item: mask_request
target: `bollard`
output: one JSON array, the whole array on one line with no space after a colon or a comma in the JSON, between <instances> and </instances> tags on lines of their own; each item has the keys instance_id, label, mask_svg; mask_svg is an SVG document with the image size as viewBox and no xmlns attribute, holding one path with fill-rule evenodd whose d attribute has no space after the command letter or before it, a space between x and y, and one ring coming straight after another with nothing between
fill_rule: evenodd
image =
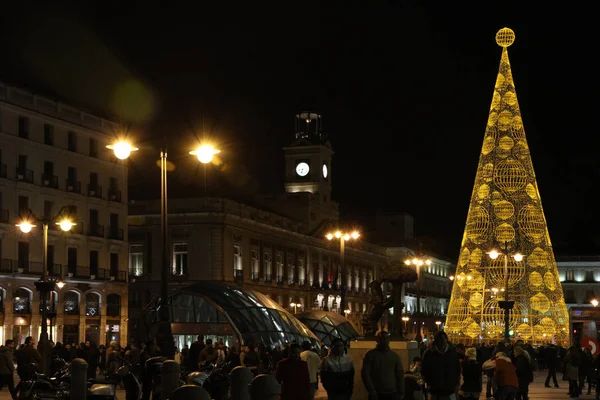
<instances>
[{"instance_id":1,"label":"bollard","mask_svg":"<svg viewBox=\"0 0 600 400\"><path fill-rule=\"evenodd\" d=\"M278 400L281 393L281 386L274 376L269 374L260 374L253 379L250 385L250 400Z\"/></svg>"},{"instance_id":2,"label":"bollard","mask_svg":"<svg viewBox=\"0 0 600 400\"><path fill-rule=\"evenodd\" d=\"M204 388L194 385L184 385L174 390L170 400L211 400L211 396Z\"/></svg>"},{"instance_id":3,"label":"bollard","mask_svg":"<svg viewBox=\"0 0 600 400\"><path fill-rule=\"evenodd\" d=\"M180 371L180 367L178 363L172 360L165 360L161 366L161 375L162 395L162 399L165 400L170 399L174 391L179 387Z\"/></svg>"},{"instance_id":4,"label":"bollard","mask_svg":"<svg viewBox=\"0 0 600 400\"><path fill-rule=\"evenodd\" d=\"M232 370L231 375L231 400L250 400L249 391L249 385L254 377L253 373L247 368L241 366L237 366Z\"/></svg>"},{"instance_id":5,"label":"bollard","mask_svg":"<svg viewBox=\"0 0 600 400\"><path fill-rule=\"evenodd\" d=\"M78 358L71 362L71 389L70 394L71 398L81 400L86 400L87 396L87 379L88 363L84 359Z\"/></svg>"}]
</instances>

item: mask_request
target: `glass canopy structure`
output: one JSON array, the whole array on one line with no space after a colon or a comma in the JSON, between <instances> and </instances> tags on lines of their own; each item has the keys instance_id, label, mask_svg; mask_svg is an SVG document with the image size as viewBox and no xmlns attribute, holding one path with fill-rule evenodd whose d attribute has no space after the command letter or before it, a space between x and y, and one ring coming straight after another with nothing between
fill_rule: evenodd
<instances>
[{"instance_id":1,"label":"glass canopy structure","mask_svg":"<svg viewBox=\"0 0 600 400\"><path fill-rule=\"evenodd\" d=\"M174 337L180 335L226 336L233 336L235 344L264 344L272 347L295 341L299 344L307 340L318 349L321 345L319 339L305 326L290 313L283 309L270 298L259 292L243 289L232 283L212 281L202 281L177 290L170 295L169 305ZM145 309L139 323L138 334L145 336L138 339L141 341L147 341L154 336L160 303L160 298L155 298Z\"/></svg>"},{"instance_id":2,"label":"glass canopy structure","mask_svg":"<svg viewBox=\"0 0 600 400\"><path fill-rule=\"evenodd\" d=\"M330 312L319 310L314 310L295 315L296 317L312 331L326 346L330 347L333 339L340 338L345 342L356 339L360 336L359 332L352 322L335 312Z\"/></svg>"}]
</instances>

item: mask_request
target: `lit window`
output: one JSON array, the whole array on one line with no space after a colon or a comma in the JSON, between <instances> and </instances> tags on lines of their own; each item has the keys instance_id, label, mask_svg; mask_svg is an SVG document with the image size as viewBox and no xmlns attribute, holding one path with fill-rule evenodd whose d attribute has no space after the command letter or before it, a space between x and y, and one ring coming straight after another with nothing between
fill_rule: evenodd
<instances>
[{"instance_id":1,"label":"lit window","mask_svg":"<svg viewBox=\"0 0 600 400\"><path fill-rule=\"evenodd\" d=\"M242 263L241 245L234 245L233 263L233 267L234 271L239 271L243 270Z\"/></svg>"},{"instance_id":2,"label":"lit window","mask_svg":"<svg viewBox=\"0 0 600 400\"><path fill-rule=\"evenodd\" d=\"M132 276L142 276L144 272L143 261L143 254L144 252L143 245L130 245L129 269L129 274Z\"/></svg>"},{"instance_id":3,"label":"lit window","mask_svg":"<svg viewBox=\"0 0 600 400\"><path fill-rule=\"evenodd\" d=\"M173 245L173 275L183 275L187 274L188 252L188 247L187 243L177 243Z\"/></svg>"}]
</instances>

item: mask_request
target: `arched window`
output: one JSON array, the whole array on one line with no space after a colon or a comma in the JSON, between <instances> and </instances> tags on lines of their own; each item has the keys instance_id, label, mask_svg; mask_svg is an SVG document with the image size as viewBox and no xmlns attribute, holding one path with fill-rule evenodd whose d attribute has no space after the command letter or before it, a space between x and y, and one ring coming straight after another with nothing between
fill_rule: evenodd
<instances>
[{"instance_id":1,"label":"arched window","mask_svg":"<svg viewBox=\"0 0 600 400\"><path fill-rule=\"evenodd\" d=\"M22 288L18 288L13 291L13 312L16 314L31 314L31 293L28 289Z\"/></svg>"},{"instance_id":2,"label":"arched window","mask_svg":"<svg viewBox=\"0 0 600 400\"><path fill-rule=\"evenodd\" d=\"M68 315L79 315L80 311L79 312L80 307L79 302L80 304L80 297L78 293L73 291L67 291L64 296L64 313Z\"/></svg>"},{"instance_id":3,"label":"arched window","mask_svg":"<svg viewBox=\"0 0 600 400\"><path fill-rule=\"evenodd\" d=\"M120 295L116 294L109 294L106 301L107 303L107 316L120 316L121 306L121 299Z\"/></svg>"},{"instance_id":4,"label":"arched window","mask_svg":"<svg viewBox=\"0 0 600 400\"><path fill-rule=\"evenodd\" d=\"M86 316L95 317L100 316L101 306L100 297L98 294L94 293L88 293L86 296Z\"/></svg>"}]
</instances>

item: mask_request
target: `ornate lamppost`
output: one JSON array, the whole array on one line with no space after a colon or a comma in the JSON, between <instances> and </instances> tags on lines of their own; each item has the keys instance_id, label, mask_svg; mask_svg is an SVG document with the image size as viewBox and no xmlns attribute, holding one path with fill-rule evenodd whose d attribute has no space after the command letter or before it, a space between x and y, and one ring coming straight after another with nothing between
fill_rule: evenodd
<instances>
[{"instance_id":1,"label":"ornate lamppost","mask_svg":"<svg viewBox=\"0 0 600 400\"><path fill-rule=\"evenodd\" d=\"M335 231L337 232L327 234L326 237L329 240L338 239L340 243L340 266L341 270L342 280L340 287L340 297L341 299L339 307L340 307L340 314L345 316L345 310L347 309L346 298L346 290L347 278L345 283L344 280L346 278L345 257L345 242L351 240L356 240L360 237L360 233L358 231L354 231L349 233L339 231Z\"/></svg>"},{"instance_id":2,"label":"ornate lamppost","mask_svg":"<svg viewBox=\"0 0 600 400\"><path fill-rule=\"evenodd\" d=\"M416 290L416 310L415 317L417 328L415 339L419 344L422 340L420 318L421 310L420 306L421 276L420 270L423 265L427 265L428 266L432 264L432 261L428 258L415 256L411 259L404 260L406 265L413 265L415 268L417 273Z\"/></svg>"},{"instance_id":3,"label":"ornate lamppost","mask_svg":"<svg viewBox=\"0 0 600 400\"><path fill-rule=\"evenodd\" d=\"M175 347L171 324L171 318L168 305L168 284L170 275L169 256L168 252L167 219L168 212L167 205L167 149L160 149L161 191L161 259L162 263L161 274L161 295L159 313L159 321L157 337L157 343L163 356L173 360L175 353ZM207 164L213 161L213 156L221 152L209 144L203 144L197 150L189 152L189 154L195 155L202 164ZM124 160L128 158L131 154L139 149L124 141L120 141L112 145L106 146L113 151L115 156L119 159Z\"/></svg>"},{"instance_id":4,"label":"ornate lamppost","mask_svg":"<svg viewBox=\"0 0 600 400\"><path fill-rule=\"evenodd\" d=\"M48 297L55 287L63 288L64 284L63 282L48 278L48 234L49 224L58 225L62 231L67 232L75 225L69 218L66 207L64 207L55 218L38 218L30 212L17 226L25 234L29 233L36 227L36 223L42 223L43 231L42 274L40 280L36 281L35 285L40 297L41 305L41 330L38 345L38 350L42 356L41 371L46 374L49 374L50 364L51 348L48 336Z\"/></svg>"},{"instance_id":5,"label":"ornate lamppost","mask_svg":"<svg viewBox=\"0 0 600 400\"><path fill-rule=\"evenodd\" d=\"M488 254L491 259L494 260L500 256L504 256L504 301L498 301L499 307L504 310L504 340L506 344L510 344L510 311L514 306L514 300L509 300L509 278L508 261L509 255L507 242L505 241L504 252L499 252L495 250L491 250ZM518 252L510 255L516 262L521 262L523 259L523 255Z\"/></svg>"}]
</instances>

